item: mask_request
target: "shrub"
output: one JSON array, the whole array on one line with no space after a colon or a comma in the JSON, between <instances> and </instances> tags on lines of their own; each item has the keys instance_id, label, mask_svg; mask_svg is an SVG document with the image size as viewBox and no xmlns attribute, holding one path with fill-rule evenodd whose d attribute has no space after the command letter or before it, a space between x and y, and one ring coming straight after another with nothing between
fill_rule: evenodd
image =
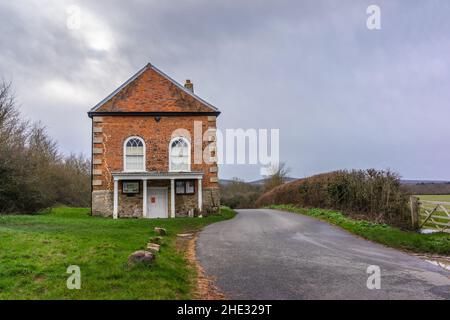
<instances>
[{"instance_id":1,"label":"shrub","mask_svg":"<svg viewBox=\"0 0 450 320\"><path fill-rule=\"evenodd\" d=\"M60 204L74 206L88 206L90 199L90 162L81 155L77 156L71 155L66 157L59 154L56 143L48 136L44 127L40 123L32 124L21 119L11 92L9 84L0 83L0 213L31 213Z\"/></svg>"},{"instance_id":2,"label":"shrub","mask_svg":"<svg viewBox=\"0 0 450 320\"><path fill-rule=\"evenodd\" d=\"M256 206L264 206L276 204L290 204L303 207L314 207L341 210L348 213L361 214L364 218L378 222L390 224L408 228L410 224L409 218L408 197L400 188L400 180L398 174L388 170L383 171L372 169L367 170L339 171L316 175L308 178L296 180L277 187L261 196L256 202Z\"/></svg>"},{"instance_id":3,"label":"shrub","mask_svg":"<svg viewBox=\"0 0 450 320\"><path fill-rule=\"evenodd\" d=\"M253 185L240 180L236 178L229 183L220 185L221 191L221 204L229 207L233 209L240 208L255 208L255 202L261 194L261 186L257 185Z\"/></svg>"}]
</instances>

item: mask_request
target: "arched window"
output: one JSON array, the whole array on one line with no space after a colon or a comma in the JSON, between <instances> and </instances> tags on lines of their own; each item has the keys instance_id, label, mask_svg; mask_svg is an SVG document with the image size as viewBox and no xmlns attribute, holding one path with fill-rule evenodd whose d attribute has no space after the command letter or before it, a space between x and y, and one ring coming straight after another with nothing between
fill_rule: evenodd
<instances>
[{"instance_id":1,"label":"arched window","mask_svg":"<svg viewBox=\"0 0 450 320\"><path fill-rule=\"evenodd\" d=\"M190 171L190 145L189 141L185 138L181 137L176 138L172 139L169 146L170 150L169 159L169 171L179 172L184 171Z\"/></svg>"},{"instance_id":2,"label":"arched window","mask_svg":"<svg viewBox=\"0 0 450 320\"><path fill-rule=\"evenodd\" d=\"M124 146L124 171L145 171L145 144L142 138L136 137L130 137L125 141Z\"/></svg>"}]
</instances>

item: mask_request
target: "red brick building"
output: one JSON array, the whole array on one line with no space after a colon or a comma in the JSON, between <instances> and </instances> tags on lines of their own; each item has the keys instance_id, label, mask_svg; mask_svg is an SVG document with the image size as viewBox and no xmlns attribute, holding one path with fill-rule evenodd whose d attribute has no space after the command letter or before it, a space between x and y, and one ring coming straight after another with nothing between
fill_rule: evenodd
<instances>
[{"instance_id":1,"label":"red brick building","mask_svg":"<svg viewBox=\"0 0 450 320\"><path fill-rule=\"evenodd\" d=\"M219 205L218 170L216 152L216 119L220 111L194 94L193 85L188 79L183 87L153 65L148 64L87 113L92 120L92 214L97 215L117 217L141 217L148 218L182 216L217 212Z\"/></svg>"}]
</instances>

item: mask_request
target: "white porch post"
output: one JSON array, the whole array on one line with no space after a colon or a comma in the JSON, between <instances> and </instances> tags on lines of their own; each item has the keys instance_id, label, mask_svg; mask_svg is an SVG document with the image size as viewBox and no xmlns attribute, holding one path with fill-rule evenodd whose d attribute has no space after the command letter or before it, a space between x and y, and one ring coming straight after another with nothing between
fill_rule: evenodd
<instances>
[{"instance_id":1,"label":"white porch post","mask_svg":"<svg viewBox=\"0 0 450 320\"><path fill-rule=\"evenodd\" d=\"M114 187L113 204L113 219L117 219L118 217L118 179L115 178L114 181Z\"/></svg>"},{"instance_id":2,"label":"white porch post","mask_svg":"<svg viewBox=\"0 0 450 320\"><path fill-rule=\"evenodd\" d=\"M175 180L173 179L171 179L171 207L170 216L171 218L175 218Z\"/></svg>"},{"instance_id":3,"label":"white porch post","mask_svg":"<svg viewBox=\"0 0 450 320\"><path fill-rule=\"evenodd\" d=\"M198 180L198 208L201 215L202 209L203 196L202 191L202 180L200 177Z\"/></svg>"},{"instance_id":4,"label":"white porch post","mask_svg":"<svg viewBox=\"0 0 450 320\"><path fill-rule=\"evenodd\" d=\"M143 188L143 218L146 218L147 216L147 180L145 179L142 180Z\"/></svg>"}]
</instances>

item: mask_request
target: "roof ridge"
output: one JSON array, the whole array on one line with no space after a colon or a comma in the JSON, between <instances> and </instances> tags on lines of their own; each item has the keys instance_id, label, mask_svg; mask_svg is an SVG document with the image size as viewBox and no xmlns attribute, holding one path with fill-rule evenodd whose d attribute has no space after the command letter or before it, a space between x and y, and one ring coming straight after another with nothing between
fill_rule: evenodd
<instances>
[{"instance_id":1,"label":"roof ridge","mask_svg":"<svg viewBox=\"0 0 450 320\"><path fill-rule=\"evenodd\" d=\"M184 91L186 93L211 108L215 111L219 111L219 109L212 105L208 102L201 98L193 92L190 90L186 88L181 84L172 78L155 66L149 63L150 67L164 77L173 83L178 87Z\"/></svg>"},{"instance_id":2,"label":"roof ridge","mask_svg":"<svg viewBox=\"0 0 450 320\"><path fill-rule=\"evenodd\" d=\"M93 107L89 112L94 112L113 97L117 94L125 87L137 78L145 71L150 67L151 67L151 63L147 63L146 65L133 75L121 85L105 98Z\"/></svg>"},{"instance_id":3,"label":"roof ridge","mask_svg":"<svg viewBox=\"0 0 450 320\"><path fill-rule=\"evenodd\" d=\"M90 109L88 113L93 113L110 100L116 95L124 88L136 79L147 70L151 68L159 74L168 80L175 85L184 92L200 102L206 106L212 109L213 111L220 112L219 109L214 106L208 102L198 96L188 89L183 86L158 68L149 62L142 68L111 93L92 108Z\"/></svg>"}]
</instances>

